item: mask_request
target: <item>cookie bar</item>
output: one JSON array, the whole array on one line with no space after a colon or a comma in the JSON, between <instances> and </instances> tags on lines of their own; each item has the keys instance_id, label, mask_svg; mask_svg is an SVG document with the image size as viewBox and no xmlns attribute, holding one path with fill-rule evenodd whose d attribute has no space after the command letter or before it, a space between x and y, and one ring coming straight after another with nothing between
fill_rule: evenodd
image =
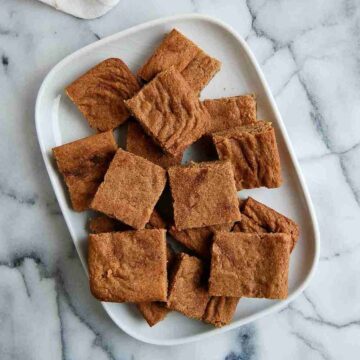
<instances>
[{"instance_id":1,"label":"cookie bar","mask_svg":"<svg viewBox=\"0 0 360 360\"><path fill-rule=\"evenodd\" d=\"M104 133L95 135L53 148L53 154L59 171L62 175L69 191L71 203L74 210L81 211L88 209L91 201L98 187L102 181L110 163L115 154L117 147L114 137L111 131Z\"/></svg>"},{"instance_id":2,"label":"cookie bar","mask_svg":"<svg viewBox=\"0 0 360 360\"><path fill-rule=\"evenodd\" d=\"M261 226L254 220L243 213L241 213L241 220L234 225L233 230L234 232L255 233L267 233L272 231L269 231L265 228Z\"/></svg>"},{"instance_id":3,"label":"cookie bar","mask_svg":"<svg viewBox=\"0 0 360 360\"><path fill-rule=\"evenodd\" d=\"M115 219L109 217L105 215L99 215L95 217L90 219L88 223L89 231L90 233L95 234L110 232L124 231L131 230L131 227L128 226Z\"/></svg>"},{"instance_id":4,"label":"cookie bar","mask_svg":"<svg viewBox=\"0 0 360 360\"><path fill-rule=\"evenodd\" d=\"M225 160L230 160L233 165L237 190L248 189L260 187L275 188L280 186L282 182L279 153L277 147L274 129L269 122L258 121L256 123L211 134L216 147L219 158Z\"/></svg>"},{"instance_id":5,"label":"cookie bar","mask_svg":"<svg viewBox=\"0 0 360 360\"><path fill-rule=\"evenodd\" d=\"M90 288L93 295L101 301L123 302L166 301L167 297L167 276L166 261L167 263L165 230L154 229L150 230L144 230L96 234L90 234L89 239L88 260Z\"/></svg>"},{"instance_id":6,"label":"cookie bar","mask_svg":"<svg viewBox=\"0 0 360 360\"><path fill-rule=\"evenodd\" d=\"M299 237L299 226L292 220L264 204L257 201L250 197L240 206L242 215L241 220L235 224L233 231L237 232L254 233L286 233L291 236L292 242L291 250L293 249Z\"/></svg>"},{"instance_id":7,"label":"cookie bar","mask_svg":"<svg viewBox=\"0 0 360 360\"><path fill-rule=\"evenodd\" d=\"M167 304L168 308L178 311L189 317L201 320L210 297L206 288L205 269L203 263L197 258L181 253L179 261L169 288L169 294Z\"/></svg>"},{"instance_id":8,"label":"cookie bar","mask_svg":"<svg viewBox=\"0 0 360 360\"><path fill-rule=\"evenodd\" d=\"M132 228L126 225L115 219L109 217L105 215L99 215L89 220L89 227L90 233L101 233L119 231L123 231L132 230ZM157 211L154 209L150 217L149 222L145 226L146 229L166 229L166 224Z\"/></svg>"},{"instance_id":9,"label":"cookie bar","mask_svg":"<svg viewBox=\"0 0 360 360\"><path fill-rule=\"evenodd\" d=\"M210 300L207 305L206 310L203 316L202 320L207 323L213 324L216 327L221 327L226 325L230 323L236 310L237 305L240 299L241 298L235 297L220 297L212 296Z\"/></svg>"},{"instance_id":10,"label":"cookie bar","mask_svg":"<svg viewBox=\"0 0 360 360\"><path fill-rule=\"evenodd\" d=\"M136 304L141 313L150 326L153 326L160 321L164 319L170 310L165 307L165 303L155 301L157 302L143 302ZM91 233L99 233L128 230L127 226L116 220L103 215L90 219L89 226ZM165 229L166 225L164 221L160 216L156 210L154 210L146 227L150 229ZM175 259L175 254L171 248L167 245L167 270L169 275Z\"/></svg>"},{"instance_id":11,"label":"cookie bar","mask_svg":"<svg viewBox=\"0 0 360 360\"><path fill-rule=\"evenodd\" d=\"M201 137L206 131L210 120L210 116L205 108L200 102L197 96L192 90L179 72L173 66L171 68L160 73L149 83L144 86L136 95L125 103L131 112L137 119L147 134L161 147L163 151L173 156L178 156L191 144Z\"/></svg>"},{"instance_id":12,"label":"cookie bar","mask_svg":"<svg viewBox=\"0 0 360 360\"><path fill-rule=\"evenodd\" d=\"M91 127L99 131L105 131L113 129L125 122L129 118L129 113L123 101L132 97L140 90L140 86L136 78L122 60L115 58L111 58L103 61L91 69L72 83L66 89L67 94L87 120Z\"/></svg>"},{"instance_id":13,"label":"cookie bar","mask_svg":"<svg viewBox=\"0 0 360 360\"><path fill-rule=\"evenodd\" d=\"M165 186L166 180L166 173L164 169L143 158L119 149L113 159L105 176L104 180L98 189L91 204L91 208L118 220L136 229L143 229L148 222L156 204Z\"/></svg>"},{"instance_id":14,"label":"cookie bar","mask_svg":"<svg viewBox=\"0 0 360 360\"><path fill-rule=\"evenodd\" d=\"M151 228L158 229L166 229L167 227L167 225L163 218L160 216L159 212L155 209L154 209L151 215L148 224L147 223L145 227L151 229Z\"/></svg>"},{"instance_id":15,"label":"cookie bar","mask_svg":"<svg viewBox=\"0 0 360 360\"><path fill-rule=\"evenodd\" d=\"M171 192L173 200L175 227L179 230L202 227L213 225L226 224L240 220L240 212L238 206L238 201L233 172L230 162L224 161L195 163L185 166L178 166L172 167L168 170Z\"/></svg>"},{"instance_id":16,"label":"cookie bar","mask_svg":"<svg viewBox=\"0 0 360 360\"><path fill-rule=\"evenodd\" d=\"M218 60L209 56L195 44L174 28L169 34L168 33L155 51L142 67L138 70L138 76L145 81L149 81L155 77L159 72L166 70L173 66L179 71L189 84L193 91L197 93L201 91L216 73L220 70L221 64Z\"/></svg>"},{"instance_id":17,"label":"cookie bar","mask_svg":"<svg viewBox=\"0 0 360 360\"><path fill-rule=\"evenodd\" d=\"M288 292L288 274L291 243L290 235L281 233L265 234L219 232L215 234L212 250L211 269L209 281L209 293L214 296L250 297L276 299L286 299Z\"/></svg>"},{"instance_id":18,"label":"cookie bar","mask_svg":"<svg viewBox=\"0 0 360 360\"><path fill-rule=\"evenodd\" d=\"M166 309L165 303L159 302L143 302L136 304L137 308L150 327L154 326L155 325L161 321L164 320L167 315L171 310L167 308Z\"/></svg>"},{"instance_id":19,"label":"cookie bar","mask_svg":"<svg viewBox=\"0 0 360 360\"><path fill-rule=\"evenodd\" d=\"M226 130L235 127L250 124L256 122L256 97L252 94L247 94L247 95L205 100L202 102L207 109L211 117L208 133L211 133Z\"/></svg>"}]
</instances>

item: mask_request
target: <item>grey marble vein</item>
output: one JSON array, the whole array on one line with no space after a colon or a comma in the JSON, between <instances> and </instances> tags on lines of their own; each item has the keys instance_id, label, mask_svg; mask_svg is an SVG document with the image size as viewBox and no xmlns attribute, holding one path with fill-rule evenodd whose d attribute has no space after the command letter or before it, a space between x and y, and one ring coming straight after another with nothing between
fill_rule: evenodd
<instances>
[{"instance_id":1,"label":"grey marble vein","mask_svg":"<svg viewBox=\"0 0 360 360\"><path fill-rule=\"evenodd\" d=\"M304 335L294 331L292 334L293 335L303 343L311 350L320 355L322 359L326 360L330 360L333 358L332 357L328 355L325 349L324 350L320 344L317 344L310 339L304 336Z\"/></svg>"},{"instance_id":2,"label":"grey marble vein","mask_svg":"<svg viewBox=\"0 0 360 360\"><path fill-rule=\"evenodd\" d=\"M310 114L311 118L315 125L315 127L320 135L322 140L325 144L328 149L331 149L331 145L327 135L326 134L326 123L322 114L320 110L315 96L308 87L308 86L304 80L301 75L301 69L297 74L299 80L313 109ZM291 44L289 43L288 48L296 64L299 66L296 57L292 48Z\"/></svg>"},{"instance_id":3,"label":"grey marble vein","mask_svg":"<svg viewBox=\"0 0 360 360\"><path fill-rule=\"evenodd\" d=\"M338 324L327 320L322 317L317 313L316 314L317 317L308 316L303 313L299 310L295 308L291 305L289 305L286 310L295 314L299 316L304 320L314 323L318 324L318 325L331 327L339 330L354 326L359 326L360 324L360 319L358 320L353 320L342 324Z\"/></svg>"},{"instance_id":4,"label":"grey marble vein","mask_svg":"<svg viewBox=\"0 0 360 360\"><path fill-rule=\"evenodd\" d=\"M28 197L19 196L17 193L12 190L5 190L0 187L0 195L3 196L4 196L18 203L18 204L22 204L30 206L36 205L35 204L37 200L37 196L36 195Z\"/></svg>"},{"instance_id":5,"label":"grey marble vein","mask_svg":"<svg viewBox=\"0 0 360 360\"><path fill-rule=\"evenodd\" d=\"M85 325L94 335L93 347L98 347L107 354L107 359L112 360L118 359L112 353L106 344L104 344L101 334L100 334L93 328L77 313L75 308L71 305L71 299L65 288L64 282L60 273L56 275L57 290L57 294L58 314L60 322L61 330L62 347L63 359L71 359L71 356L68 356L67 352L66 343L66 336L71 336L71 334L66 334L63 323L63 314L64 308L61 304L60 297L65 302L69 309L81 324Z\"/></svg>"},{"instance_id":6,"label":"grey marble vein","mask_svg":"<svg viewBox=\"0 0 360 360\"><path fill-rule=\"evenodd\" d=\"M6 70L9 64L9 60L8 56L4 55L1 56L1 61L3 66L6 72Z\"/></svg>"},{"instance_id":7,"label":"grey marble vein","mask_svg":"<svg viewBox=\"0 0 360 360\"><path fill-rule=\"evenodd\" d=\"M280 50L281 46L276 39L272 37L261 28L261 27L257 22L257 11L261 10L262 6L255 11L252 5L252 1L250 0L246 0L246 4L248 9L251 16L251 27L257 37L263 37L270 41L272 44L273 52L272 56L279 48Z\"/></svg>"},{"instance_id":8,"label":"grey marble vein","mask_svg":"<svg viewBox=\"0 0 360 360\"><path fill-rule=\"evenodd\" d=\"M62 320L59 309L58 312L59 312L58 314L60 326L60 331L61 349L61 356L62 360L66 360L67 358L66 352L67 354L66 347L67 345L65 340L64 337L64 332ZM59 295L58 291L56 297L56 301L58 309L60 308Z\"/></svg>"},{"instance_id":9,"label":"grey marble vein","mask_svg":"<svg viewBox=\"0 0 360 360\"><path fill-rule=\"evenodd\" d=\"M122 357L115 357L111 352L107 345L103 343L102 336L79 315L71 303L71 299L66 289L60 270L58 270L54 273L49 273L46 268L45 264L34 254L28 254L26 255L20 256L13 259L8 263L0 262L0 267L7 267L11 269L16 269L19 273L22 279L26 294L31 299L31 286L33 286L26 277L26 270L24 270L23 265L25 261L32 261L36 264L41 279L54 279L56 284L55 289L55 295L59 321L61 345L62 349L62 359L71 359L72 357L68 354L67 345L65 339L72 335L66 333L64 327L63 318L64 306L61 304L65 303L68 308L71 312L76 319L94 334L93 346L102 349L107 355L107 359L114 360Z\"/></svg>"}]
</instances>

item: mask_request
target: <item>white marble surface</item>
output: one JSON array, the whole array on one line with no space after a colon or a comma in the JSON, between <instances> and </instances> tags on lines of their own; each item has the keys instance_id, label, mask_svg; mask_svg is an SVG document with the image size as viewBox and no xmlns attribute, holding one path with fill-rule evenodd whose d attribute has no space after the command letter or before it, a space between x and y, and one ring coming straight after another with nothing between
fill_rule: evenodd
<instances>
[{"instance_id":1,"label":"white marble surface","mask_svg":"<svg viewBox=\"0 0 360 360\"><path fill-rule=\"evenodd\" d=\"M269 359L358 359L360 351L360 239L358 232L360 217L360 4L357 0L253 1L230 0L157 1L121 0L118 6L104 17L92 21L80 20L61 13L34 0L1 0L0 13L0 249L0 359L213 359L242 360ZM157 17L186 12L199 12L215 16L233 26L249 43L261 65L278 103L310 190L320 224L322 241L321 258L316 275L306 292L281 312L234 331L194 344L164 348L140 343L121 332L110 320L97 302L90 296L86 279L55 199L38 148L34 124L34 104L38 88L47 72L63 57L91 42L126 28Z\"/></svg>"}]
</instances>

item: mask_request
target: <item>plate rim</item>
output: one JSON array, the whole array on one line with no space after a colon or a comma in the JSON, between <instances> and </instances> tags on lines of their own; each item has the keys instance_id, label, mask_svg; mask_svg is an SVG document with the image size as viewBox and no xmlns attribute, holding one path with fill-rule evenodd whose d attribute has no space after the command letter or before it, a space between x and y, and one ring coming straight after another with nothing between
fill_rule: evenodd
<instances>
[{"instance_id":1,"label":"plate rim","mask_svg":"<svg viewBox=\"0 0 360 360\"><path fill-rule=\"evenodd\" d=\"M297 298L307 287L313 277L319 261L320 253L320 232L313 204L297 158L289 137L283 120L274 99L264 75L254 55L244 39L229 25L211 16L195 13L183 14L163 17L136 25L96 41L79 49L68 55L57 63L48 73L45 77L39 89L35 106L35 123L38 141L47 172L66 224L77 252L86 274L89 275L85 261L82 256L78 244L74 241L75 235L73 232L68 218L65 214L63 206L56 193L54 180L51 175L50 170L50 163L46 156L46 150L40 135L40 122L41 100L45 92L48 81L56 71L74 58L91 49L100 43L106 43L120 37L126 36L141 30L155 26L175 21L191 20L208 22L221 28L231 34L238 42L243 49L250 60L260 81L268 100L277 120L277 124L281 132L291 160L300 183L309 215L314 236L314 257L309 271L305 279L301 284L287 299L280 301L269 308L260 311L241 320L237 320L230 324L221 328L215 328L205 332L194 335L186 336L174 339L156 339L137 334L133 329L129 329L126 325L119 323L109 307L109 303L100 302L108 315L119 328L130 336L136 339L149 344L165 346L170 346L183 344L201 340L217 335L250 323L265 316L278 312L284 308L291 302Z\"/></svg>"}]
</instances>

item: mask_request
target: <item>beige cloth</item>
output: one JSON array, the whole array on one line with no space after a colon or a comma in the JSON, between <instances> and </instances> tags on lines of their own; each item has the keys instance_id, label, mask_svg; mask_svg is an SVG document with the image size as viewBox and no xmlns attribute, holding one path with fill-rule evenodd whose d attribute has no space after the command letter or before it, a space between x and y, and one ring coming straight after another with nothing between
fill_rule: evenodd
<instances>
[{"instance_id":1,"label":"beige cloth","mask_svg":"<svg viewBox=\"0 0 360 360\"><path fill-rule=\"evenodd\" d=\"M70 14L77 17L87 19L93 19L99 17L103 15L113 8L120 0L38 0L53 7L59 10Z\"/></svg>"}]
</instances>

